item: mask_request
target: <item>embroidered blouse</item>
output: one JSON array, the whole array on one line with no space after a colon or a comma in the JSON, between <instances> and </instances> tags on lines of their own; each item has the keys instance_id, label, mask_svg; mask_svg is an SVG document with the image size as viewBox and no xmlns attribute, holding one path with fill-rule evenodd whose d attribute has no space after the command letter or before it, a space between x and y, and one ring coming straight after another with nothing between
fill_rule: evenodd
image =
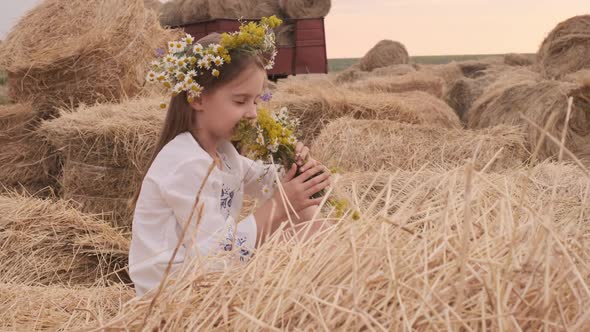
<instances>
[{"instance_id":1,"label":"embroidered blouse","mask_svg":"<svg viewBox=\"0 0 590 332\"><path fill-rule=\"evenodd\" d=\"M129 271L138 296L158 286L180 238L183 228L191 214L198 191L213 161L211 157L198 143L190 133L186 132L180 134L165 146L156 157L144 178L133 217L131 246L129 256ZM274 167L241 156L230 142L224 140L217 149L222 161L222 169L214 167L205 184L201 193L199 206L203 204L202 218L197 228L198 211L194 211L189 226L172 264L172 272L198 253L202 256L213 256L220 252L235 249L240 261L247 261L251 255L256 243L256 222L252 214L236 224L242 205L243 195L247 194L262 201L271 197L276 177Z\"/></svg>"}]
</instances>

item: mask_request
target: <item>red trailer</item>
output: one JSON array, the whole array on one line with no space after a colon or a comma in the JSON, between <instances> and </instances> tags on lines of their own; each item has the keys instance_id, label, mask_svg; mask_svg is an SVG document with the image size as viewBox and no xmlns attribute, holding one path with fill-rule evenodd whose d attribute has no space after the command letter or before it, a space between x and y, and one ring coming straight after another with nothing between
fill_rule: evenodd
<instances>
[{"instance_id":1,"label":"red trailer","mask_svg":"<svg viewBox=\"0 0 590 332\"><path fill-rule=\"evenodd\" d=\"M274 80L292 75L314 73L327 73L328 67L326 48L324 22L324 18L314 18L310 19L283 19L284 26L288 26L292 35L287 42L277 43L277 49L278 53L275 59L275 65L273 69L268 71L269 77ZM233 32L239 30L240 22L234 19L215 19L213 20L193 23L180 26L184 31L192 35L197 40L211 33L216 32L220 33L227 32Z\"/></svg>"}]
</instances>

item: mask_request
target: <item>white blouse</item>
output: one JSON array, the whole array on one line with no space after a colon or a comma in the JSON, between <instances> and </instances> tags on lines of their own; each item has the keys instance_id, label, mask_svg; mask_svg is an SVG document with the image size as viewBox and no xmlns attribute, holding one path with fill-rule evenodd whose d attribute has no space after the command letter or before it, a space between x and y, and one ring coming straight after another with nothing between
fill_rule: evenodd
<instances>
[{"instance_id":1,"label":"white blouse","mask_svg":"<svg viewBox=\"0 0 590 332\"><path fill-rule=\"evenodd\" d=\"M147 173L143 181L133 217L131 246L129 256L129 271L138 296L158 286L175 249L190 215L199 189L208 172L213 160L202 148L190 133L186 132L177 136L160 151ZM172 272L195 255L213 256L221 252L234 249L241 261L247 261L255 248L257 231L254 216L250 215L236 224L242 205L244 193L262 201L271 197L275 185L276 169L259 161L254 161L240 155L229 141L225 141L217 148L222 160L223 170L214 167L202 190L199 205L203 204L201 221L197 229L198 207L194 212L188 229L179 248L172 265Z\"/></svg>"}]
</instances>

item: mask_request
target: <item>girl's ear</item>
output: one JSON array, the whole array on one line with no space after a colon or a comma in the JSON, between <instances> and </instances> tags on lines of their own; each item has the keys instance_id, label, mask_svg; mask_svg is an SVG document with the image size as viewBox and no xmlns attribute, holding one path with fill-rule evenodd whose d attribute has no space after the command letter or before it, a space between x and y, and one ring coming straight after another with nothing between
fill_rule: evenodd
<instances>
[{"instance_id":1,"label":"girl's ear","mask_svg":"<svg viewBox=\"0 0 590 332\"><path fill-rule=\"evenodd\" d=\"M194 99L192 103L190 103L191 106L194 110L198 112L202 112L204 110L203 106L202 97L198 97Z\"/></svg>"}]
</instances>

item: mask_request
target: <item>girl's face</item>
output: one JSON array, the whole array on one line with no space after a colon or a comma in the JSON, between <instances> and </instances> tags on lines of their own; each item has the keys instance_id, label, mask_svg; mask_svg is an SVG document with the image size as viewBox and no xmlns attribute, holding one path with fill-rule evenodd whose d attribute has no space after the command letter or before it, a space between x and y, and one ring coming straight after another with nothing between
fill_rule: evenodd
<instances>
[{"instance_id":1,"label":"girl's face","mask_svg":"<svg viewBox=\"0 0 590 332\"><path fill-rule=\"evenodd\" d=\"M258 67L253 63L244 70L233 80L219 88L212 93L204 93L190 105L196 110L196 131L206 132L207 136L215 140L224 139L228 139L232 136L233 131L240 120L244 118L249 119L255 119L257 112L257 103L263 91L266 78L266 71Z\"/></svg>"}]
</instances>

